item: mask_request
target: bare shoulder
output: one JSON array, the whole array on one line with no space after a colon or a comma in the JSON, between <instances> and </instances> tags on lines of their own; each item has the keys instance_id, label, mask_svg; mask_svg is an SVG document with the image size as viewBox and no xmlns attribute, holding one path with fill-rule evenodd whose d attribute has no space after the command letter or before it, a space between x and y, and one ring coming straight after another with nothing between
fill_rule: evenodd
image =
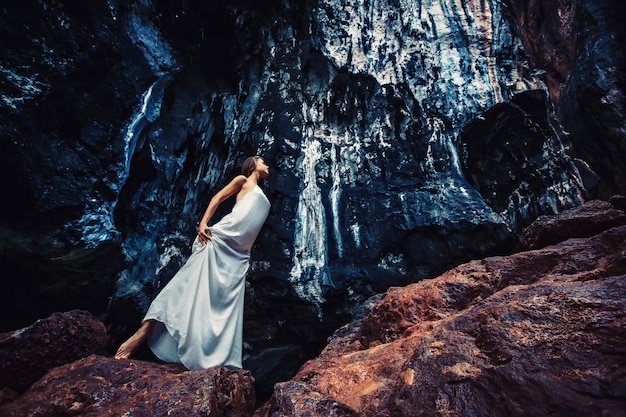
<instances>
[{"instance_id":1,"label":"bare shoulder","mask_svg":"<svg viewBox=\"0 0 626 417\"><path fill-rule=\"evenodd\" d=\"M251 191L257 185L256 182L249 179L244 176L244 181L237 196L237 200L241 199L244 195Z\"/></svg>"},{"instance_id":2,"label":"bare shoulder","mask_svg":"<svg viewBox=\"0 0 626 417\"><path fill-rule=\"evenodd\" d=\"M246 183L247 179L244 175L238 175L216 194L217 197L220 202L224 200L234 194L240 192Z\"/></svg>"},{"instance_id":3,"label":"bare shoulder","mask_svg":"<svg viewBox=\"0 0 626 417\"><path fill-rule=\"evenodd\" d=\"M242 186L246 183L247 179L247 177L241 174L239 175L237 175L231 182L232 184Z\"/></svg>"}]
</instances>

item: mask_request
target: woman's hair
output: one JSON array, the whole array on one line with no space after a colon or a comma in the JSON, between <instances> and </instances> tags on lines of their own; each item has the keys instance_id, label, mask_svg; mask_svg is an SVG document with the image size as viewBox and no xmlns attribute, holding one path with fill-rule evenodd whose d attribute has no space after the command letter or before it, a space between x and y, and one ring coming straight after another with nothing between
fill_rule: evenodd
<instances>
[{"instance_id":1,"label":"woman's hair","mask_svg":"<svg viewBox=\"0 0 626 417\"><path fill-rule=\"evenodd\" d=\"M251 156L253 157L249 157L243 162L242 167L242 174L247 177L252 174L255 170L256 168L256 164L257 160L262 158L259 156Z\"/></svg>"}]
</instances>

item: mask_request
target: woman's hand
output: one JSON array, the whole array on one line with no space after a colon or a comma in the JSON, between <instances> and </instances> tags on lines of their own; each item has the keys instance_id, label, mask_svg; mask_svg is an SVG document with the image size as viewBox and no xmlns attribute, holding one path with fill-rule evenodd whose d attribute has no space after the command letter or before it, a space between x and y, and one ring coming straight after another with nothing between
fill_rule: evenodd
<instances>
[{"instance_id":1,"label":"woman's hand","mask_svg":"<svg viewBox=\"0 0 626 417\"><path fill-rule=\"evenodd\" d=\"M241 190L247 179L244 175L238 175L225 187L212 197L198 226L198 242L205 245L211 238L211 231L208 225L209 222L218 207L224 200L237 193Z\"/></svg>"},{"instance_id":2,"label":"woman's hand","mask_svg":"<svg viewBox=\"0 0 626 417\"><path fill-rule=\"evenodd\" d=\"M198 241L202 244L206 244L211 238L211 231L209 227L206 223L202 223L199 225L198 232Z\"/></svg>"}]
</instances>

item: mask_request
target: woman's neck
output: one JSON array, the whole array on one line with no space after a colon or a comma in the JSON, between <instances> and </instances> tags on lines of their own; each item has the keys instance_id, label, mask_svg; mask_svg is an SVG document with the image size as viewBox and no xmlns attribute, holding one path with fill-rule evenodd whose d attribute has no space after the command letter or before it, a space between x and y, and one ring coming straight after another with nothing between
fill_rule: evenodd
<instances>
[{"instance_id":1,"label":"woman's neck","mask_svg":"<svg viewBox=\"0 0 626 417\"><path fill-rule=\"evenodd\" d=\"M260 177L259 173L255 171L256 172L254 172L248 176L248 180L254 184L252 185L258 185L258 182Z\"/></svg>"}]
</instances>

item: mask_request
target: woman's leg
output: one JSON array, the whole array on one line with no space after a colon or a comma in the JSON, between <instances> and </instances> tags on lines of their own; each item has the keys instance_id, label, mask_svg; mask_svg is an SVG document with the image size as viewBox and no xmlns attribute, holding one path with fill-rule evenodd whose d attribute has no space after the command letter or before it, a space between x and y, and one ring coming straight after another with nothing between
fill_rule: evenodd
<instances>
[{"instance_id":1,"label":"woman's leg","mask_svg":"<svg viewBox=\"0 0 626 417\"><path fill-rule=\"evenodd\" d=\"M146 340L156 321L151 319L145 321L139 329L126 341L120 346L115 355L115 359L129 359L137 350L145 340Z\"/></svg>"}]
</instances>

